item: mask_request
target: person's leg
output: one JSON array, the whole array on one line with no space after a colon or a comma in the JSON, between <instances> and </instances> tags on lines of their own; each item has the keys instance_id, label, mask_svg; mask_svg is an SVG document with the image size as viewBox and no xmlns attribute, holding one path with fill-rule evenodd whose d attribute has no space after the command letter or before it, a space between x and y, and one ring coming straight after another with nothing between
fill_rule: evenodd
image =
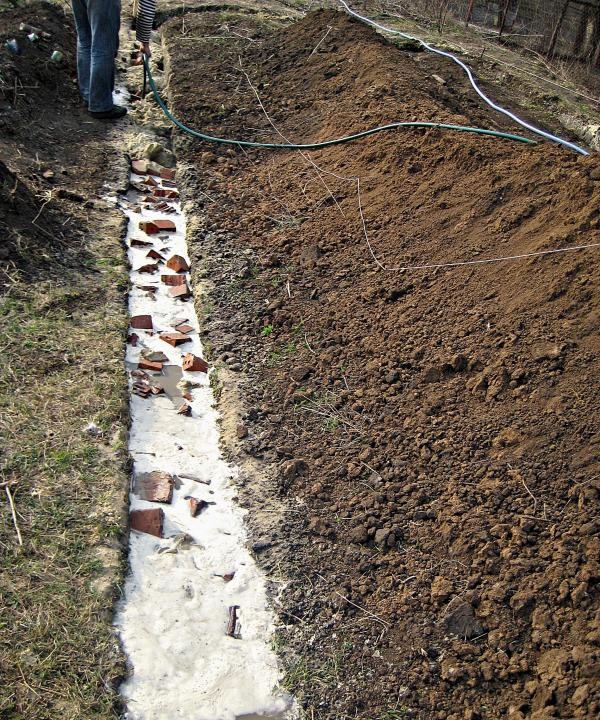
<instances>
[{"instance_id":1,"label":"person's leg","mask_svg":"<svg viewBox=\"0 0 600 720\"><path fill-rule=\"evenodd\" d=\"M118 39L120 23L120 0L87 0L88 6L88 15L92 32L89 108L91 112L100 112L109 111L113 106L114 66L118 45Z\"/></svg>"},{"instance_id":2,"label":"person's leg","mask_svg":"<svg viewBox=\"0 0 600 720\"><path fill-rule=\"evenodd\" d=\"M81 95L88 104L89 102L90 71L91 63L92 32L88 18L87 4L86 0L72 0L72 4L77 34L77 65L78 83Z\"/></svg>"}]
</instances>

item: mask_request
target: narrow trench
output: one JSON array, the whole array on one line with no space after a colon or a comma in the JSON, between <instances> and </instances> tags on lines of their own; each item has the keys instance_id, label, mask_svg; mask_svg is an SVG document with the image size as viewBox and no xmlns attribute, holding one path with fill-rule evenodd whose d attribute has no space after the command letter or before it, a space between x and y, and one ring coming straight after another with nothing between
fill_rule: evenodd
<instances>
[{"instance_id":1,"label":"narrow trench","mask_svg":"<svg viewBox=\"0 0 600 720\"><path fill-rule=\"evenodd\" d=\"M119 202L128 222L126 240L130 271L129 315L130 325L125 362L129 379L131 423L129 445L132 467L130 508L129 571L115 621L131 672L121 688L129 720L259 720L275 720L290 716L291 701L279 688L278 660L270 644L274 617L269 609L264 578L247 549L243 513L236 503L235 468L226 463L220 454L218 419L198 332L199 325L193 302L186 237L186 219L181 209L174 172L141 160L133 163L129 192ZM184 359L193 367L183 370Z\"/></svg>"}]
</instances>

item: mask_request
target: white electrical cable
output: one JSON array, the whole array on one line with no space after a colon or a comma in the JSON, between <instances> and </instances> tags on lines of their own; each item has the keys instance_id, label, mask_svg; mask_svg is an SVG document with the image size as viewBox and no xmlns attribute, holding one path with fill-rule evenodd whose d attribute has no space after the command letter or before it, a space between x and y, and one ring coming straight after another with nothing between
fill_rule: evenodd
<instances>
[{"instance_id":1,"label":"white electrical cable","mask_svg":"<svg viewBox=\"0 0 600 720\"><path fill-rule=\"evenodd\" d=\"M420 43L424 48L433 53L450 59L462 68L468 76L470 83L478 95L492 108L510 118L523 127L540 136L569 148L582 155L589 155L590 153L582 147L549 133L526 122L510 111L496 104L479 88L469 67L453 54L437 49L423 40L400 31L389 28L355 12L344 0L339 0L349 14L364 22L385 32L398 35L404 38Z\"/></svg>"}]
</instances>

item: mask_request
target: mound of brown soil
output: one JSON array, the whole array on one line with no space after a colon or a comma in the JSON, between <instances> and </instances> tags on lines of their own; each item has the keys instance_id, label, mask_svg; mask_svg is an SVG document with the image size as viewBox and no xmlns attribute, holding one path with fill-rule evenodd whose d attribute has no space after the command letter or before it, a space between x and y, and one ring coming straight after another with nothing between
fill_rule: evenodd
<instances>
[{"instance_id":1,"label":"mound of brown soil","mask_svg":"<svg viewBox=\"0 0 600 720\"><path fill-rule=\"evenodd\" d=\"M83 256L77 254L73 236L81 235L76 223L72 222L87 197L81 190L82 184L71 167L73 155L86 143L89 133L82 129L81 121L85 118L79 105L75 79L75 38L71 18L51 3L32 3L26 6L0 12L0 171L0 273L10 275L16 270L30 275L45 271L49 262L64 266L79 264ZM42 32L34 42L28 39L29 25ZM5 44L12 39L17 41L19 54L12 53ZM50 61L53 50L59 50L63 56L59 62ZM65 222L71 224L65 231Z\"/></svg>"},{"instance_id":2,"label":"mound of brown soil","mask_svg":"<svg viewBox=\"0 0 600 720\"><path fill-rule=\"evenodd\" d=\"M195 164L186 192L206 216L206 229L192 240L213 282L214 319L206 325L218 359L249 378L244 390L251 399L239 448L276 466L279 489L291 508L279 533L256 544L269 567L283 567L291 581L282 598L286 640L298 652L289 674L290 685L317 718L596 718L599 712L598 498L600 462L598 424L598 252L594 250L525 258L508 262L419 269L401 268L519 255L598 242L600 235L600 167L596 158L585 159L544 143L534 147L488 138L431 131L398 131L311 154L238 151L177 138L179 154ZM259 106L251 82L280 134L294 140L326 139L395 120L430 120L517 130L481 106L456 68L428 55L401 50L344 15L316 12L283 31L267 34L257 18L191 15L165 26L172 108L187 124L229 137L280 139Z\"/></svg>"}]
</instances>

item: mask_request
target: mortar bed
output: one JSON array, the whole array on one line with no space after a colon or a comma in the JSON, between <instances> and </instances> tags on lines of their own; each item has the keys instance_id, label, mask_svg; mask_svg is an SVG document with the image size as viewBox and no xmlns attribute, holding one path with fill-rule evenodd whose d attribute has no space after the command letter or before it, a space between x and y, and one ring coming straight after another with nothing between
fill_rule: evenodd
<instances>
[{"instance_id":1,"label":"mortar bed","mask_svg":"<svg viewBox=\"0 0 600 720\"><path fill-rule=\"evenodd\" d=\"M136 345L127 344L126 361L131 392L141 352L162 352L168 358L161 373L148 373L148 383L164 388L164 393L143 397L130 393L131 424L129 450L134 463L129 510L163 509L164 517L162 538L132 530L129 542L129 572L115 622L132 672L121 688L129 720L159 720L181 718L188 720L265 720L289 717L290 700L278 690L279 672L277 659L269 644L274 620L268 606L264 578L247 549L243 512L237 504L233 481L238 471L223 460L219 448L218 414L215 410L208 373L182 371L182 358L187 352L202 357L198 320L192 299L184 301L171 297L168 286L160 281L161 275L174 274L161 260L156 274L139 273L139 268L153 261L146 257L151 248L165 256L180 255L189 263L186 239L186 220L178 203L170 203L175 213L156 212L142 203L142 193L132 189L119 203L129 221L126 240L130 271L129 316L151 315L153 330L130 329L138 336ZM135 476L156 471L174 476L172 502L160 504L141 499L133 490ZM139 228L140 221L171 219L177 228L167 238L148 235ZM184 319L192 328L184 345L173 347L159 338L160 332L174 332L176 323ZM228 636L229 607L239 606L235 637ZM195 518L191 515L188 496L210 503ZM151 242L153 246L139 247L130 245L133 238ZM191 407L188 415L178 414L178 409L184 401ZM188 401L182 397L182 382L187 382ZM139 184L145 177L132 174L131 181ZM234 572L233 580L226 582L222 576ZM157 286L153 293L139 286Z\"/></svg>"}]
</instances>

